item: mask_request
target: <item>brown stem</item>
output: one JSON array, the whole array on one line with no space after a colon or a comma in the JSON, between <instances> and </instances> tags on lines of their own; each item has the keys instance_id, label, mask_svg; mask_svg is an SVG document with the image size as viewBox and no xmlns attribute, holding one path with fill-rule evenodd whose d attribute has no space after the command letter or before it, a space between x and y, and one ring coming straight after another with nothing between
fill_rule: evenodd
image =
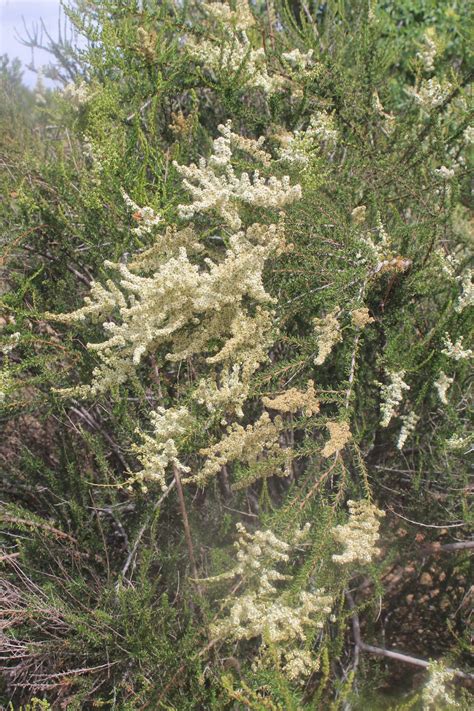
<instances>
[{"instance_id":1,"label":"brown stem","mask_svg":"<svg viewBox=\"0 0 474 711\"><path fill-rule=\"evenodd\" d=\"M395 511L394 509L389 506L388 509L389 511L398 517L414 525L417 525L426 528L441 529L450 528L454 528L463 527L469 525L465 522L461 522L449 524L427 524L420 522L412 520Z\"/></svg>"},{"instance_id":2,"label":"brown stem","mask_svg":"<svg viewBox=\"0 0 474 711\"><path fill-rule=\"evenodd\" d=\"M316 491L327 478L331 472L332 472L339 460L339 453L337 453L335 458L333 462L329 468L325 471L315 483L303 500L300 504L300 510L304 509L304 508L308 502L312 497Z\"/></svg>"},{"instance_id":3,"label":"brown stem","mask_svg":"<svg viewBox=\"0 0 474 711\"><path fill-rule=\"evenodd\" d=\"M222 465L219 475L219 482L222 493L226 501L230 499L232 495L231 487L229 481L229 475L227 465Z\"/></svg>"},{"instance_id":4,"label":"brown stem","mask_svg":"<svg viewBox=\"0 0 474 711\"><path fill-rule=\"evenodd\" d=\"M78 543L77 539L65 532L46 523L40 522L5 514L0 509L0 519L2 522L16 524L20 526L28 526L32 528L39 528L52 534L59 539L65 539L75 545Z\"/></svg>"},{"instance_id":5,"label":"brown stem","mask_svg":"<svg viewBox=\"0 0 474 711\"><path fill-rule=\"evenodd\" d=\"M274 27L273 27L275 16L273 4L272 0L266 0L266 6L268 21L269 30L269 34L271 42L272 50L276 49L275 48L275 42Z\"/></svg>"},{"instance_id":6,"label":"brown stem","mask_svg":"<svg viewBox=\"0 0 474 711\"><path fill-rule=\"evenodd\" d=\"M395 660L424 668L428 668L431 663L427 660L423 659L392 650L388 650L383 648L367 644L361 639L360 624L359 617L357 613L355 604L350 591L345 591L346 598L349 606L352 612L352 627L355 646L359 651L370 653L379 656ZM474 680L474 674L466 673L456 669L447 668L446 671L452 673L456 676L465 679Z\"/></svg>"},{"instance_id":7,"label":"brown stem","mask_svg":"<svg viewBox=\"0 0 474 711\"><path fill-rule=\"evenodd\" d=\"M191 533L189 524L182 485L180 477L179 467L175 464L173 464L173 472L177 490L179 503L183 524L185 536L193 578L196 580L199 578L195 559ZM202 596L202 592L198 584L196 582L196 586L199 596Z\"/></svg>"}]
</instances>

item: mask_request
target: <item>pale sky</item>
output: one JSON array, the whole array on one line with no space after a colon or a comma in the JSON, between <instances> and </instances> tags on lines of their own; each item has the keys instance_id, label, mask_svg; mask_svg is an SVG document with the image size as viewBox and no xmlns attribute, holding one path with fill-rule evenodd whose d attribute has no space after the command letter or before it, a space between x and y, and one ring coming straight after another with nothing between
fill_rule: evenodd
<instances>
[{"instance_id":1,"label":"pale sky","mask_svg":"<svg viewBox=\"0 0 474 711\"><path fill-rule=\"evenodd\" d=\"M0 55L7 54L12 58L17 57L21 60L23 67L23 80L25 84L31 87L36 84L36 74L26 69L26 65L31 63L32 59L31 49L22 45L17 36L26 37L23 19L30 33L36 27L40 32L40 18L44 21L46 28L54 40L58 37L58 21L62 18L61 26L64 26L64 14L60 8L60 0L0 0ZM37 68L49 62L49 56L46 52L35 50L34 55L34 63ZM54 85L45 79L45 84ZM43 43L47 44L47 38L43 38Z\"/></svg>"}]
</instances>

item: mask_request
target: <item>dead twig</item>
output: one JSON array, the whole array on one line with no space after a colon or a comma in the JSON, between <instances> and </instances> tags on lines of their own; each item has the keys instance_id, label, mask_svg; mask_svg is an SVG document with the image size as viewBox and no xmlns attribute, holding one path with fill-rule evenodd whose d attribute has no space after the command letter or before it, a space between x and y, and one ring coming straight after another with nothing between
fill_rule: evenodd
<instances>
[{"instance_id":1,"label":"dead twig","mask_svg":"<svg viewBox=\"0 0 474 711\"><path fill-rule=\"evenodd\" d=\"M358 659L358 652L364 652L391 659L412 665L421 667L426 669L430 666L430 661L392 650L388 650L381 647L366 644L361 637L360 624L359 617L356 610L356 606L351 594L348 590L344 592L350 609L352 613L352 627L353 635L356 651L356 659ZM474 674L467 673L457 669L447 668L447 671L462 679L474 680Z\"/></svg>"},{"instance_id":2,"label":"dead twig","mask_svg":"<svg viewBox=\"0 0 474 711\"><path fill-rule=\"evenodd\" d=\"M450 524L437 525L433 524L427 524L420 522L415 521L408 518L399 513L394 510L389 505L388 510L398 517L414 525L417 525L426 528L442 529L449 528L465 527L468 524L464 522L461 522Z\"/></svg>"},{"instance_id":3,"label":"dead twig","mask_svg":"<svg viewBox=\"0 0 474 711\"><path fill-rule=\"evenodd\" d=\"M183 524L185 536L191 567L193 577L196 581L199 578L195 559L191 533L189 524L182 485L180 477L180 472L177 465L173 463L173 472L177 490L181 515L183 520ZM202 597L202 593L198 583L196 583L196 586L199 596Z\"/></svg>"}]
</instances>

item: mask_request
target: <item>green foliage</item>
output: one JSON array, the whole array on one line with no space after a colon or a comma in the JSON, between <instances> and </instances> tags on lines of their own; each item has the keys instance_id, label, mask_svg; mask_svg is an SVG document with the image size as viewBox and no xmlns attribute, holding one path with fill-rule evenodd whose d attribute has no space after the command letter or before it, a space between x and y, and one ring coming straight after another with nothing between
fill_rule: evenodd
<instances>
[{"instance_id":1,"label":"green foliage","mask_svg":"<svg viewBox=\"0 0 474 711\"><path fill-rule=\"evenodd\" d=\"M469 649L466 631L469 561L459 544L469 541L469 408L470 358L450 356L448 341L468 350L473 308L468 303L473 222L469 211L472 138L469 8L462 2L256 2L244 36L236 23L243 22L244 3L229 3L229 20L219 21L204 2L73 1L65 11L84 41L58 61L75 85L48 92L26 90L18 63L0 59L1 198L0 331L1 483L2 597L6 623L0 637L0 701L12 709L86 708L135 709L273 709L422 708L421 677L399 677L397 663L365 652L364 645L395 647L407 655L444 660L449 667L468 671ZM210 156L221 125L230 119L234 134L256 142L262 135L269 162L241 143L233 152L231 168L301 184L301 199L287 205L238 204L243 225L276 223L282 210L286 246L266 257L262 286L273 297L270 357L251 375L240 420L230 404L213 410L196 398L200 378L223 378L221 366L210 366L209 357L226 344L230 331L214 332L193 355L173 361L166 357L173 341L149 348L126 381L86 400L57 390L90 383L100 359L86 344L104 341L103 319L60 325L48 316L80 309L92 282L124 286L110 262L130 266L152 247L163 264L164 225L187 227L179 207L192 201L177 168ZM293 544L298 530L309 524L307 536L286 561L255 553L257 569L273 575L281 604L296 610L301 596L323 588L332 599L331 612L293 645L272 642L270 634L212 638L213 624L224 615L225 601L243 601L250 577L244 570L229 584L235 565L236 522L252 533L271 530L281 544ZM164 491L154 481L138 482L140 432L151 433L150 411L186 407L191 420L176 440L178 462L192 472L181 496L176 460L169 458ZM372 500L386 512L379 543L382 554L342 565L332 558L342 550L332 531L351 522L347 501ZM229 458L203 488L192 482L212 449L218 454L230 424L253 427L264 411L281 425L276 442ZM202 251L191 255L200 275L227 258L233 232L219 209L195 212L193 229ZM261 403L297 390L300 398L313 380L320 411L296 407L280 411ZM383 391L400 372L405 388L385 428ZM292 650L310 655L315 665L302 679L287 674ZM324 452L333 432L327 425L348 426L350 438L329 457ZM121 192L163 219L156 229L143 230L143 208L131 212ZM391 634L389 621L399 619L408 604L410 627ZM259 302L245 293L242 309L257 323ZM400 434L412 412L418 420L400 448ZM461 709L470 702L461 678L455 687ZM298 145L304 158L283 158ZM115 307L110 322L120 324L123 314ZM284 58L297 49L307 60ZM442 395L442 373L452 380ZM333 338L323 359L322 341Z\"/></svg>"},{"instance_id":2,"label":"green foliage","mask_svg":"<svg viewBox=\"0 0 474 711\"><path fill-rule=\"evenodd\" d=\"M17 711L47 711L52 708L49 703L45 700L40 699L35 697L31 698L31 703L26 704L25 706L21 706L17 708ZM9 706L9 711L15 711L13 706L11 703Z\"/></svg>"}]
</instances>

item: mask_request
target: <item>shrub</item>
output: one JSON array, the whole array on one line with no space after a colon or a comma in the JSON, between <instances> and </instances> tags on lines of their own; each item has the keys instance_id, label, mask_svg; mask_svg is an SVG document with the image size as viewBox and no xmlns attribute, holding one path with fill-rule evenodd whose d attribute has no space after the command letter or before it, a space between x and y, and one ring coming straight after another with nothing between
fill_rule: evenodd
<instances>
[{"instance_id":1,"label":"shrub","mask_svg":"<svg viewBox=\"0 0 474 711\"><path fill-rule=\"evenodd\" d=\"M66 47L71 82L58 91L27 96L6 62L0 72L7 97L0 119L8 127L2 181L5 242L2 336L3 495L5 625L1 633L5 700L24 705L40 694L61 708L273 709L332 708L427 708L436 703L467 705L467 637L468 467L464 457L470 446L468 411L472 285L468 199L472 127L469 123L469 58L461 11L442 3L424 5L415 21L410 3L154 3L112 0L77 2L65 11L84 39L81 49ZM423 691L416 677L401 684L397 676L401 663L430 669ZM441 614L447 629L434 629Z\"/></svg>"}]
</instances>

